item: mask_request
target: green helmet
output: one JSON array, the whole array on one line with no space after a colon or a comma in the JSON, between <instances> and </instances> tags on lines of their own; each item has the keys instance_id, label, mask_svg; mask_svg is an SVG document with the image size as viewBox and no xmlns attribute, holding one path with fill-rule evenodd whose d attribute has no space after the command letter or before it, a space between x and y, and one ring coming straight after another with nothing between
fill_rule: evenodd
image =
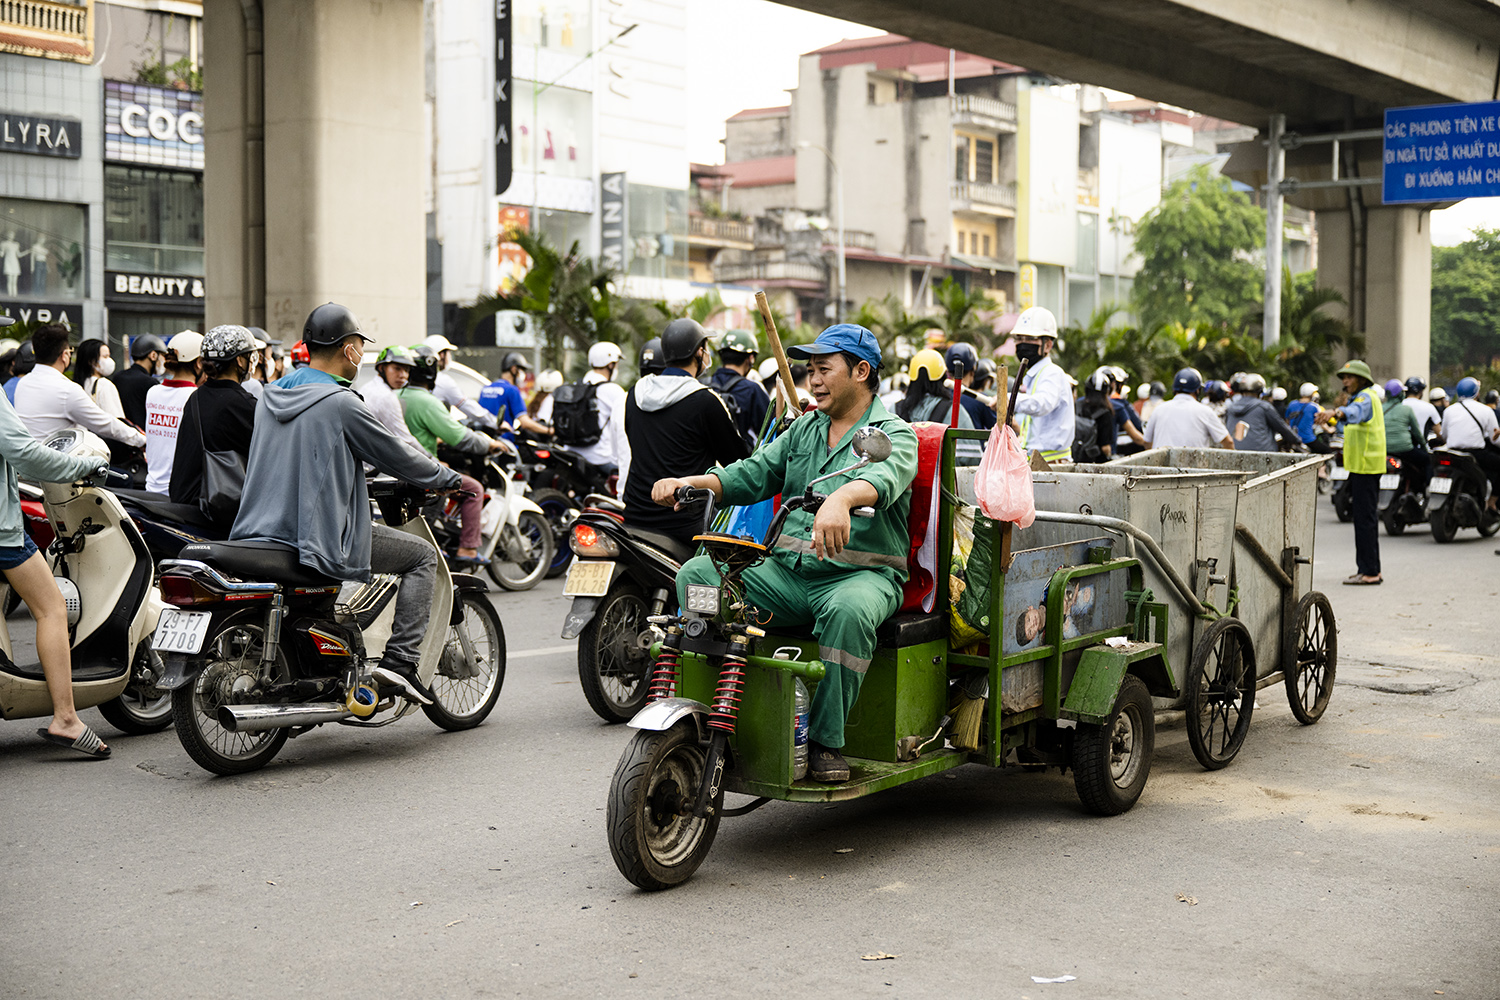
<instances>
[{"instance_id":1,"label":"green helmet","mask_svg":"<svg viewBox=\"0 0 1500 1000\"><path fill-rule=\"evenodd\" d=\"M412 352L408 347L398 345L385 348L379 354L375 363L377 368L385 363L393 363L410 368L415 367L416 361Z\"/></svg>"},{"instance_id":2,"label":"green helmet","mask_svg":"<svg viewBox=\"0 0 1500 1000\"><path fill-rule=\"evenodd\" d=\"M1357 359L1349 361L1336 373L1341 376L1346 374L1361 377L1373 385L1374 379L1371 370L1366 362Z\"/></svg>"},{"instance_id":3,"label":"green helmet","mask_svg":"<svg viewBox=\"0 0 1500 1000\"><path fill-rule=\"evenodd\" d=\"M750 355L759 355L760 349L756 337L750 330L730 330L723 335L718 345L719 352L732 351Z\"/></svg>"}]
</instances>

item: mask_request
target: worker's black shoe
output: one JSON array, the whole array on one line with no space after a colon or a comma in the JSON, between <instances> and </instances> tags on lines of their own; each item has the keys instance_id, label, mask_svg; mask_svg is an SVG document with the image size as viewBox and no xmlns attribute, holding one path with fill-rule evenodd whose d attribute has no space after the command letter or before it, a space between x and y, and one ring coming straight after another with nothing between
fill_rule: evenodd
<instances>
[{"instance_id":1,"label":"worker's black shoe","mask_svg":"<svg viewBox=\"0 0 1500 1000\"><path fill-rule=\"evenodd\" d=\"M809 766L808 777L814 781L829 783L839 783L849 781L850 771L847 763L838 750L826 747L809 740Z\"/></svg>"}]
</instances>

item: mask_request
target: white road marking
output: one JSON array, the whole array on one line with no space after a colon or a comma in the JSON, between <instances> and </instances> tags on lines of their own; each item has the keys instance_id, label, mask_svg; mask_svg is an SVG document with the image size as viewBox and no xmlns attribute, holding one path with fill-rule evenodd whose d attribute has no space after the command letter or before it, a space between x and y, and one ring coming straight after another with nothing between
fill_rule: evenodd
<instances>
[{"instance_id":1,"label":"white road marking","mask_svg":"<svg viewBox=\"0 0 1500 1000\"><path fill-rule=\"evenodd\" d=\"M550 646L510 652L506 655L508 660L513 660L551 655L564 652L576 652L577 644Z\"/></svg>"}]
</instances>

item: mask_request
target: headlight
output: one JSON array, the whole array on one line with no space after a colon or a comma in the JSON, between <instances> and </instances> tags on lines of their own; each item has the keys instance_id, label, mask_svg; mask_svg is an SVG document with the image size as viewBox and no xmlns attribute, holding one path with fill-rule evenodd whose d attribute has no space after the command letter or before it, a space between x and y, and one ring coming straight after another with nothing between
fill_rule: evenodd
<instances>
[{"instance_id":1,"label":"headlight","mask_svg":"<svg viewBox=\"0 0 1500 1000\"><path fill-rule=\"evenodd\" d=\"M686 595L686 610L709 615L717 614L720 606L720 592L717 587L702 585L688 585Z\"/></svg>"}]
</instances>

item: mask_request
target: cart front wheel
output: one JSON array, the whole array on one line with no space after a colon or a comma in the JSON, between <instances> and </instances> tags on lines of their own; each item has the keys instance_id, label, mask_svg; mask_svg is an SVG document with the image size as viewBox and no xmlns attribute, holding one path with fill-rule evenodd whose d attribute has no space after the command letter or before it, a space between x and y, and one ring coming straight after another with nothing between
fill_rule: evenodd
<instances>
[{"instance_id":1,"label":"cart front wheel","mask_svg":"<svg viewBox=\"0 0 1500 1000\"><path fill-rule=\"evenodd\" d=\"M1085 808L1096 815L1118 815L1130 809L1140 797L1148 777L1154 750L1154 715L1151 697L1144 683L1135 675L1125 675L1110 718L1102 725L1080 725L1074 742L1073 763L1076 790Z\"/></svg>"},{"instance_id":2,"label":"cart front wheel","mask_svg":"<svg viewBox=\"0 0 1500 1000\"><path fill-rule=\"evenodd\" d=\"M1198 643L1187 678L1187 731L1194 756L1206 770L1222 769L1231 762L1240 750L1250 725L1256 690L1256 668L1251 638L1247 629L1238 619L1225 617L1212 622Z\"/></svg>"},{"instance_id":3,"label":"cart front wheel","mask_svg":"<svg viewBox=\"0 0 1500 1000\"><path fill-rule=\"evenodd\" d=\"M1294 627L1288 632L1282 658L1285 685L1291 709L1298 721L1305 725L1316 723L1325 711L1330 699L1335 677L1337 661L1337 631L1330 600L1321 592L1310 592L1301 598L1296 609Z\"/></svg>"},{"instance_id":4,"label":"cart front wheel","mask_svg":"<svg viewBox=\"0 0 1500 1000\"><path fill-rule=\"evenodd\" d=\"M690 814L704 776L707 749L699 744L693 720L685 719L668 731L638 731L622 755L613 778L607 806L607 827L611 852L621 873L633 884L648 891L674 887L690 878L705 858L716 835L723 799L721 790L708 817L700 818Z\"/></svg>"}]
</instances>

